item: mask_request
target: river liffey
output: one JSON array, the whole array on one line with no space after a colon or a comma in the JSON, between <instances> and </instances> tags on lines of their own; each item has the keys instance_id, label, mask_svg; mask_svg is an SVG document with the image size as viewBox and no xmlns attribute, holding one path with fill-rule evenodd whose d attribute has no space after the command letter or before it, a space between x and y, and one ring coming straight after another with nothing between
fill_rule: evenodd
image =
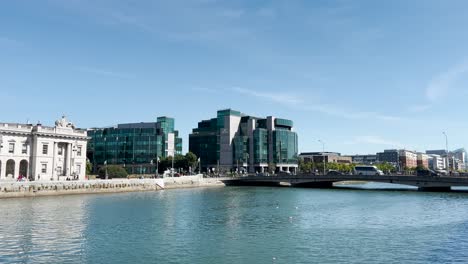
<instances>
[{"instance_id":1,"label":"river liffey","mask_svg":"<svg viewBox=\"0 0 468 264\"><path fill-rule=\"evenodd\" d=\"M256 187L222 187L118 194L57 196L0 200L0 263L232 263L468 263L468 193L430 193L402 190L315 189Z\"/></svg>"}]
</instances>

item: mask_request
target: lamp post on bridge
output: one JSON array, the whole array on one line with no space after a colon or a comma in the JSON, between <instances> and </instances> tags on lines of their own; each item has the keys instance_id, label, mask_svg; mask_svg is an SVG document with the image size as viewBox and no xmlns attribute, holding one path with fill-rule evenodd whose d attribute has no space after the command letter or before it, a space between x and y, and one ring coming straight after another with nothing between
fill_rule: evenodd
<instances>
[{"instance_id":1,"label":"lamp post on bridge","mask_svg":"<svg viewBox=\"0 0 468 264\"><path fill-rule=\"evenodd\" d=\"M447 165L446 163L447 173L448 173L452 170L450 169L449 156L448 141L448 137L446 133L447 132L443 132L444 137L445 135L446 143L446 159Z\"/></svg>"},{"instance_id":2,"label":"lamp post on bridge","mask_svg":"<svg viewBox=\"0 0 468 264\"><path fill-rule=\"evenodd\" d=\"M323 175L325 175L326 169L325 151L325 144L322 140L318 140L318 143L319 141L322 145L322 149L323 165Z\"/></svg>"}]
</instances>

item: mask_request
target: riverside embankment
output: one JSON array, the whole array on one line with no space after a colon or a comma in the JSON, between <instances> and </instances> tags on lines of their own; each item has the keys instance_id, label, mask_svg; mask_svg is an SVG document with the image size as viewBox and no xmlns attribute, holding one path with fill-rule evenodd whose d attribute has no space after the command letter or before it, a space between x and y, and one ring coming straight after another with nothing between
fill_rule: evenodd
<instances>
[{"instance_id":1,"label":"riverside embankment","mask_svg":"<svg viewBox=\"0 0 468 264\"><path fill-rule=\"evenodd\" d=\"M187 176L174 178L154 179L123 179L101 180L69 181L58 181L44 182L40 181L30 182L0 182L0 198L30 197L58 195L85 194L110 193L146 191L154 191L166 189L189 188L219 186L225 186L218 178L205 178L198 176Z\"/></svg>"}]
</instances>

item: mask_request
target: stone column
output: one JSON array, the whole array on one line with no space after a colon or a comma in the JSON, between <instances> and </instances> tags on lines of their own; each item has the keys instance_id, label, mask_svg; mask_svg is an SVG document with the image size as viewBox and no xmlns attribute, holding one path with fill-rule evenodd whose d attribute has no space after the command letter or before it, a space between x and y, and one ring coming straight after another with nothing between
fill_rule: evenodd
<instances>
[{"instance_id":1,"label":"stone column","mask_svg":"<svg viewBox=\"0 0 468 264\"><path fill-rule=\"evenodd\" d=\"M18 178L19 174L20 166L21 158L16 160L15 161L15 169L13 177L13 179L17 180L16 179Z\"/></svg>"},{"instance_id":2,"label":"stone column","mask_svg":"<svg viewBox=\"0 0 468 264\"><path fill-rule=\"evenodd\" d=\"M1 164L0 167L1 165L0 170L0 180L5 178L6 168L6 162L7 161L3 160L0 159Z\"/></svg>"},{"instance_id":3,"label":"stone column","mask_svg":"<svg viewBox=\"0 0 468 264\"><path fill-rule=\"evenodd\" d=\"M68 143L67 145L67 149L66 164L67 171L66 172L66 176L70 176L72 172L71 162L72 148L72 143Z\"/></svg>"},{"instance_id":4,"label":"stone column","mask_svg":"<svg viewBox=\"0 0 468 264\"><path fill-rule=\"evenodd\" d=\"M57 165L56 164L57 150L58 143L56 142L54 142L52 150L52 165L51 169L52 173L52 177L54 180L58 180L58 174L56 169Z\"/></svg>"}]
</instances>

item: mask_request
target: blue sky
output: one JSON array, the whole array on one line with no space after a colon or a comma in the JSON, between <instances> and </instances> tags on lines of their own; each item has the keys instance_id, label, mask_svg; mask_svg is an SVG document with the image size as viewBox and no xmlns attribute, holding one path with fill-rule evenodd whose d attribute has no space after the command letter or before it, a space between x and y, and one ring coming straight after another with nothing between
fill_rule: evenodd
<instances>
[{"instance_id":1,"label":"blue sky","mask_svg":"<svg viewBox=\"0 0 468 264\"><path fill-rule=\"evenodd\" d=\"M188 150L188 134L199 120L214 117L218 109L231 108L256 116L272 115L294 120L299 137L299 151L321 150L320 138L326 143L326 149L346 154L373 153L387 148L430 149L446 147L442 131L448 133L451 148L467 146L468 52L468 2L463 0L363 1L262 1L172 0L168 1L68 0L28 1L17 0L0 2L0 122L40 122L51 125L63 112L80 127L106 126L127 122L153 121L160 115L173 116L184 140L184 150Z\"/></svg>"}]
</instances>

